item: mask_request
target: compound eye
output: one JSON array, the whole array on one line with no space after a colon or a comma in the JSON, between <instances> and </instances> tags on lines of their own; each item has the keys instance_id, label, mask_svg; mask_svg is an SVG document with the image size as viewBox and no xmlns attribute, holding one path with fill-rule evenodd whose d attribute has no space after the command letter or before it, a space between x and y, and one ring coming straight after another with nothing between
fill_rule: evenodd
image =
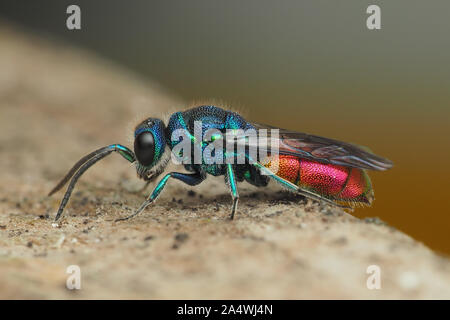
<instances>
[{"instance_id":1,"label":"compound eye","mask_svg":"<svg viewBox=\"0 0 450 320\"><path fill-rule=\"evenodd\" d=\"M155 147L155 143L153 135L151 132L146 131L141 133L135 138L134 145L134 151L137 158L140 164L144 166L149 166L153 162L154 158Z\"/></svg>"}]
</instances>

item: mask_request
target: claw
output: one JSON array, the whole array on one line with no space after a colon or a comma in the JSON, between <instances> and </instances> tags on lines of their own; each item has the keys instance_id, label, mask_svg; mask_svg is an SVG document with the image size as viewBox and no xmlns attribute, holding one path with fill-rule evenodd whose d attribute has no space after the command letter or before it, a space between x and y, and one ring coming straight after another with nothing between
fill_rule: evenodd
<instances>
[{"instance_id":1,"label":"claw","mask_svg":"<svg viewBox=\"0 0 450 320\"><path fill-rule=\"evenodd\" d=\"M124 218L120 218L115 220L115 222L123 221L128 220L141 213L152 201L151 200L147 200L142 203L142 204L136 211L136 212Z\"/></svg>"},{"instance_id":2,"label":"claw","mask_svg":"<svg viewBox=\"0 0 450 320\"><path fill-rule=\"evenodd\" d=\"M234 219L234 216L236 211L239 198L240 197L235 197L233 200L232 211L230 216L229 219L232 220Z\"/></svg>"}]
</instances>

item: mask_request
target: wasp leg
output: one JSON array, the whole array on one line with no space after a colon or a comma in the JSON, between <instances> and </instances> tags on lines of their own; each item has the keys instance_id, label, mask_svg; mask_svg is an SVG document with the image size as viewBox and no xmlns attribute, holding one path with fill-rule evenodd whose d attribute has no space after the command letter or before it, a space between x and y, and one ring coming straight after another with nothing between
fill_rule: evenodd
<instances>
[{"instance_id":1,"label":"wasp leg","mask_svg":"<svg viewBox=\"0 0 450 320\"><path fill-rule=\"evenodd\" d=\"M194 186L200 183L206 178L205 174L200 173L198 172L190 174L187 174L175 172L172 172L167 174L162 178L153 191L150 195L133 214L123 218L116 219L115 221L123 221L132 218L142 212L145 208L156 200L164 188L169 178L174 178L179 180L189 185Z\"/></svg>"},{"instance_id":2,"label":"wasp leg","mask_svg":"<svg viewBox=\"0 0 450 320\"><path fill-rule=\"evenodd\" d=\"M69 185L59 207L55 220L56 221L60 218L74 188L76 183L83 173L93 165L100 160L107 156L113 152L117 152L123 157L130 162L135 162L135 156L133 152L126 147L119 144L114 144L106 147L101 148L87 155L78 161L60 182L50 191L49 196L50 196L59 190L70 180Z\"/></svg>"},{"instance_id":3,"label":"wasp leg","mask_svg":"<svg viewBox=\"0 0 450 320\"><path fill-rule=\"evenodd\" d=\"M237 189L234 171L233 170L232 164L227 164L227 175L226 173L227 184L229 185L233 202L232 209L230 217L230 220L233 220L236 211L239 198L239 195Z\"/></svg>"}]
</instances>

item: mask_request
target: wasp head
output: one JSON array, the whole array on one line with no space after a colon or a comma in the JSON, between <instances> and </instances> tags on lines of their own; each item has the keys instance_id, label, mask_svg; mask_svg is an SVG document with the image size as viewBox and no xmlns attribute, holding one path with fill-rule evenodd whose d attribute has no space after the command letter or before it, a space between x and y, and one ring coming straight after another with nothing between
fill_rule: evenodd
<instances>
[{"instance_id":1,"label":"wasp head","mask_svg":"<svg viewBox=\"0 0 450 320\"><path fill-rule=\"evenodd\" d=\"M165 130L165 126L162 120L153 118L148 118L142 122L135 128L134 137L135 137L134 144L134 150L137 161L136 162L136 168L138 177L148 181L154 179L163 171L167 164L169 158L164 156L166 145Z\"/></svg>"}]
</instances>

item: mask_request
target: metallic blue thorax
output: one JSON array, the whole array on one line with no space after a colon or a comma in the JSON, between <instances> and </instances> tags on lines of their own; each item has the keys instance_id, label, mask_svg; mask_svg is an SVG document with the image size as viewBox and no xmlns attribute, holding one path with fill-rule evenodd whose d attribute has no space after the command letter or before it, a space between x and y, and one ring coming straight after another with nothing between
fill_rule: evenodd
<instances>
[{"instance_id":1,"label":"metallic blue thorax","mask_svg":"<svg viewBox=\"0 0 450 320\"><path fill-rule=\"evenodd\" d=\"M167 144L172 150L181 140L172 141L171 137L173 132L178 129L183 129L191 134L192 144L194 148L194 124L197 120L201 122L201 135L203 138L209 129L216 129L225 134L227 129L241 129L243 130L254 129L254 127L238 114L234 112L229 111L213 106L201 106L182 112L174 113L169 120L166 131ZM201 171L215 176L224 175L226 172L226 166L222 164L206 164L203 160L201 164L186 164L185 168L190 171ZM245 173L250 177L250 173L247 165L235 165L235 169L239 180L244 177ZM202 152L203 152L210 141L203 141L202 146ZM193 158L191 163L194 163Z\"/></svg>"}]
</instances>

